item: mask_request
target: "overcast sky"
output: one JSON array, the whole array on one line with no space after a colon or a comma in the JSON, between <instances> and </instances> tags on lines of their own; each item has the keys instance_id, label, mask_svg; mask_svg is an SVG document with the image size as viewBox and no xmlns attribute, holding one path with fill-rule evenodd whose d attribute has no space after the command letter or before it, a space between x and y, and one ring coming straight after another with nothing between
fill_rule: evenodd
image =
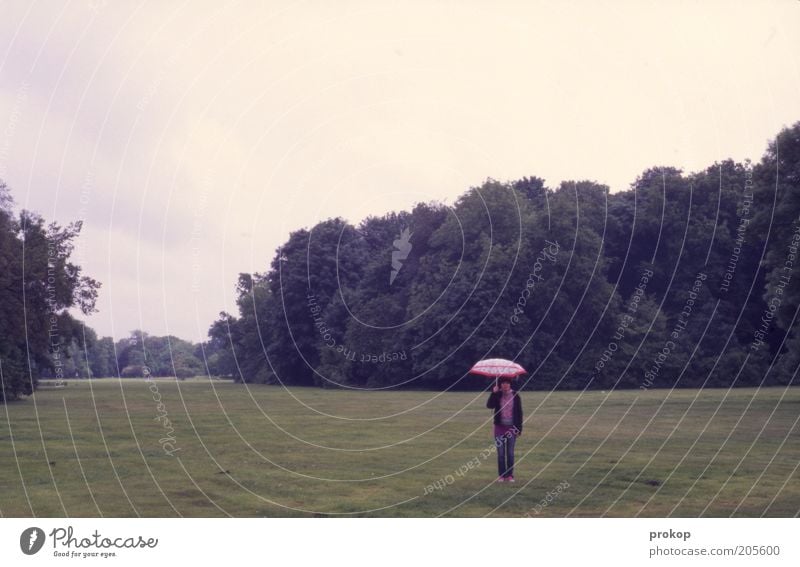
<instances>
[{"instance_id":1,"label":"overcast sky","mask_svg":"<svg viewBox=\"0 0 800 567\"><path fill-rule=\"evenodd\" d=\"M757 160L779 129L800 119L800 2L601 2L539 4L528 2L209 2L81 0L63 3L16 0L0 3L0 176L11 188L18 208L29 208L58 221L85 220L76 257L88 274L103 282L97 313L87 320L101 334L122 337L134 328L199 340L220 310L235 311L233 290L238 272L263 271L290 231L336 215L357 222L367 215L408 208L418 201L452 200L489 176L503 181L536 174L553 186L566 179L592 179L623 190L648 166L673 165L692 172L727 157Z\"/></svg>"}]
</instances>

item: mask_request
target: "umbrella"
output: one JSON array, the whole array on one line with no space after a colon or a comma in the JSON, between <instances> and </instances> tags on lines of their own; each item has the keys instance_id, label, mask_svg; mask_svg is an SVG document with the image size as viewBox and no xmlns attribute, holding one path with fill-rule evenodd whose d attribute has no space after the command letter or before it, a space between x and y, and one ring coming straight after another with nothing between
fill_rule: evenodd
<instances>
[{"instance_id":1,"label":"umbrella","mask_svg":"<svg viewBox=\"0 0 800 567\"><path fill-rule=\"evenodd\" d=\"M504 359L485 359L477 363L470 369L469 373L476 374L496 379L501 377L508 378L515 378L520 375L527 372L522 366L512 361Z\"/></svg>"}]
</instances>

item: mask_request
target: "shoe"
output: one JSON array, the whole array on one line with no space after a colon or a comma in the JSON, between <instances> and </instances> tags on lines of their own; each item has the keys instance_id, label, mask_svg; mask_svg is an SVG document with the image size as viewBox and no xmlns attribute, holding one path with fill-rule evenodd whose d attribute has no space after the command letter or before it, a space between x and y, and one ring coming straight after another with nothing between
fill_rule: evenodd
<instances>
[{"instance_id":1,"label":"shoe","mask_svg":"<svg viewBox=\"0 0 800 567\"><path fill-rule=\"evenodd\" d=\"M510 476L505 479L506 482L514 483L515 481L515 480L513 476Z\"/></svg>"},{"instance_id":2,"label":"shoe","mask_svg":"<svg viewBox=\"0 0 800 567\"><path fill-rule=\"evenodd\" d=\"M505 478L501 476L502 477L498 477L496 481L497 483L501 483L506 482L506 480Z\"/></svg>"}]
</instances>

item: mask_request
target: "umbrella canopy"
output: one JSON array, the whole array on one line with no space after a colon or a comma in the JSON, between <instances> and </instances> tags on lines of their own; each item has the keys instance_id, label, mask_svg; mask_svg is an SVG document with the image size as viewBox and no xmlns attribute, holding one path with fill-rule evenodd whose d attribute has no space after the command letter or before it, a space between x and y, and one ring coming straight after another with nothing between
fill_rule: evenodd
<instances>
[{"instance_id":1,"label":"umbrella canopy","mask_svg":"<svg viewBox=\"0 0 800 567\"><path fill-rule=\"evenodd\" d=\"M527 372L522 366L512 361L504 359L486 359L477 363L470 369L470 373L484 376L492 378L506 377L507 378L514 378Z\"/></svg>"}]
</instances>

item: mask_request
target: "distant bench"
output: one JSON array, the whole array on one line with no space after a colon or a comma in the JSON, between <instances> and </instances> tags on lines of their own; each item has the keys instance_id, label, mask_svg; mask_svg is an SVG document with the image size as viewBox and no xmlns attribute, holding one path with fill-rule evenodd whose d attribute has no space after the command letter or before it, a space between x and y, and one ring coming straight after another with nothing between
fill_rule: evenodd
<instances>
[{"instance_id":1,"label":"distant bench","mask_svg":"<svg viewBox=\"0 0 800 567\"><path fill-rule=\"evenodd\" d=\"M42 390L61 389L67 387L68 382L61 380L62 381L50 380L39 380L37 388L38 390Z\"/></svg>"}]
</instances>

